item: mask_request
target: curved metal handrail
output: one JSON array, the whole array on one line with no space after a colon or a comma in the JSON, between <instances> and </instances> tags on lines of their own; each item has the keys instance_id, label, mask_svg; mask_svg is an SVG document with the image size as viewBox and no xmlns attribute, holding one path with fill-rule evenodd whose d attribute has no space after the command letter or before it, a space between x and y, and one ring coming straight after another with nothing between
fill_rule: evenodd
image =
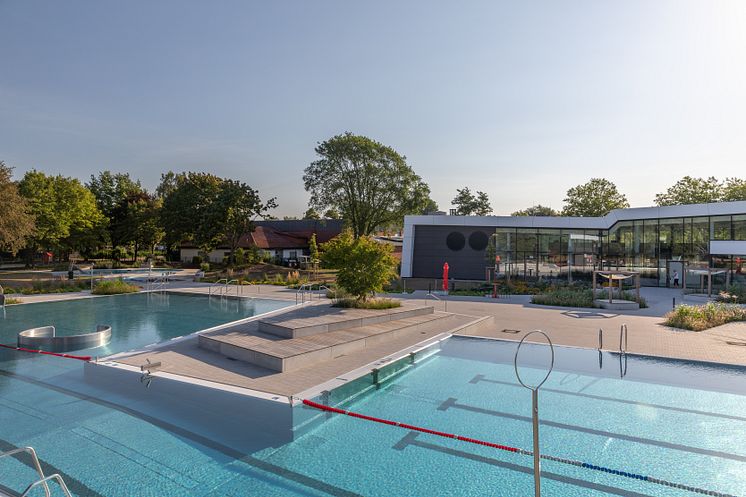
<instances>
[{"instance_id":1,"label":"curved metal handrail","mask_svg":"<svg viewBox=\"0 0 746 497\"><path fill-rule=\"evenodd\" d=\"M45 326L24 330L19 333L17 339L17 343L19 347L25 347L56 352L64 352L97 347L105 345L109 343L111 339L111 326L105 325L97 325L95 332L81 334L62 336L57 336L55 326Z\"/></svg>"},{"instance_id":2,"label":"curved metal handrail","mask_svg":"<svg viewBox=\"0 0 746 497\"><path fill-rule=\"evenodd\" d=\"M30 454L35 469L40 478L39 482L44 482L43 484L46 497L50 497L50 491L45 479L46 478L41 467L36 451L32 447L28 446L29 447L21 447L4 452L0 453L0 458L13 456L13 455L25 452L26 453Z\"/></svg>"},{"instance_id":3,"label":"curved metal handrail","mask_svg":"<svg viewBox=\"0 0 746 497\"><path fill-rule=\"evenodd\" d=\"M321 300L322 290L330 291L329 287L328 287L325 285L320 285L318 289L319 292L317 301L318 300Z\"/></svg>"},{"instance_id":4,"label":"curved metal handrail","mask_svg":"<svg viewBox=\"0 0 746 497\"><path fill-rule=\"evenodd\" d=\"M73 497L69 490L64 481L60 475L56 473L45 477L30 484L26 489L19 497L27 497L33 489L39 485L43 485L48 496L49 496L48 489L48 482L52 480L56 481L60 487L62 491L66 497Z\"/></svg>"},{"instance_id":5,"label":"curved metal handrail","mask_svg":"<svg viewBox=\"0 0 746 497\"><path fill-rule=\"evenodd\" d=\"M516 350L514 357L514 369L519 383L526 388L533 391L537 390L545 383L552 371L554 366L555 358L553 343L547 334L540 330L533 330L525 335L520 341ZM546 375L540 383L532 387L525 384L522 380L518 371L518 367L517 365L519 352L526 339L533 334L540 334L545 337L550 347L551 357L551 361Z\"/></svg>"},{"instance_id":6,"label":"curved metal handrail","mask_svg":"<svg viewBox=\"0 0 746 497\"><path fill-rule=\"evenodd\" d=\"M208 296L212 296L212 291L215 287L224 283L228 284L227 283L228 280L225 278L218 280L211 285L208 290ZM222 295L222 293L223 289L227 287L218 287L219 290Z\"/></svg>"},{"instance_id":7,"label":"curved metal handrail","mask_svg":"<svg viewBox=\"0 0 746 497\"><path fill-rule=\"evenodd\" d=\"M628 336L628 330L626 324L622 324L620 328L620 339L619 350L620 354L627 354Z\"/></svg>"},{"instance_id":8,"label":"curved metal handrail","mask_svg":"<svg viewBox=\"0 0 746 497\"><path fill-rule=\"evenodd\" d=\"M296 292L296 304L298 304L300 294L300 302L301 304L305 303L305 299L306 293L310 294L309 302L312 298L313 294L311 289L313 285L309 283L305 283L300 285Z\"/></svg>"}]
</instances>

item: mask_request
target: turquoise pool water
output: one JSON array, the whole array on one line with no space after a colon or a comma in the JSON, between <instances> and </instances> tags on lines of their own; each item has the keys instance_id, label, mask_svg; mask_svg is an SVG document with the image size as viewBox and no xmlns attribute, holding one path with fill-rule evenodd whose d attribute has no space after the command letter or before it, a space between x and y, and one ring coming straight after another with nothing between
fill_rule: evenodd
<instances>
[{"instance_id":1,"label":"turquoise pool water","mask_svg":"<svg viewBox=\"0 0 746 497\"><path fill-rule=\"evenodd\" d=\"M112 329L112 339L110 345L86 351L92 355L102 356L133 349L185 335L214 326L286 307L289 302L265 299L231 299L172 293L139 293L132 294L44 303L27 304L8 307L0 317L0 343L15 344L17 332L30 328L51 325L55 326L58 335L71 335L95 330L97 324L111 325Z\"/></svg>"},{"instance_id":2,"label":"turquoise pool water","mask_svg":"<svg viewBox=\"0 0 746 497\"><path fill-rule=\"evenodd\" d=\"M35 446L48 469L61 472L76 496L346 496L531 496L533 491L529 457L337 415L319 414L316 426L292 443L260 448L250 454L240 454L189 429L175 427L167 420L140 416L126 406L112 404L69 388L69 378L80 366L74 361L35 356L18 359L18 353L0 350L0 449L25 445ZM585 350L557 348L557 365L540 395L542 452L746 497L746 372L742 369L631 357L624 361L612 354ZM516 384L512 361L515 343L453 338L443 343L441 350L376 387L369 376L330 394L331 403L358 412L527 449L531 448L530 393ZM594 496L692 496L698 494L544 461L543 495L567 497ZM0 461L0 483L19 490L33 477L30 468L18 461ZM530 380L540 375L547 356L547 348L530 345L522 356L522 372ZM367 391L349 400L349 395L367 386ZM251 430L250 412L245 429Z\"/></svg>"}]
</instances>

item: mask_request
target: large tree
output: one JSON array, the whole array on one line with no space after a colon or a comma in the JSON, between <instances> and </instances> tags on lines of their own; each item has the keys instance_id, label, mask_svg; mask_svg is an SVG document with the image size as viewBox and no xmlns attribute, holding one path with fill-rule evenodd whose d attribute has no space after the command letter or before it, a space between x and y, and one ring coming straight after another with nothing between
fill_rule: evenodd
<instances>
[{"instance_id":1,"label":"large tree","mask_svg":"<svg viewBox=\"0 0 746 497\"><path fill-rule=\"evenodd\" d=\"M727 178L723 187L722 201L746 201L746 181L738 178Z\"/></svg>"},{"instance_id":2,"label":"large tree","mask_svg":"<svg viewBox=\"0 0 746 497\"><path fill-rule=\"evenodd\" d=\"M93 248L101 238L107 223L106 219L98 207L94 195L77 179L61 176L48 176L41 172L33 170L26 173L24 177L19 183L19 192L26 198L35 219L36 227L30 249L85 250Z\"/></svg>"},{"instance_id":3,"label":"large tree","mask_svg":"<svg viewBox=\"0 0 746 497\"><path fill-rule=\"evenodd\" d=\"M656 195L655 200L656 204L660 206L706 203L718 202L722 200L723 196L723 186L721 182L714 177L702 178L694 178L690 176L685 176L664 192Z\"/></svg>"},{"instance_id":4,"label":"large tree","mask_svg":"<svg viewBox=\"0 0 746 497\"><path fill-rule=\"evenodd\" d=\"M457 189L457 195L450 203L456 207L456 215L468 216L469 215L486 216L492 212L492 208L487 193L478 190L474 195L467 186L461 189Z\"/></svg>"},{"instance_id":5,"label":"large tree","mask_svg":"<svg viewBox=\"0 0 746 497\"><path fill-rule=\"evenodd\" d=\"M355 236L370 234L377 229L402 225L404 215L421 213L429 198L430 189L406 162L406 158L392 148L369 138L352 134L348 132L319 143L315 150L318 158L305 169L303 178L305 188L311 195L309 206L321 211L336 209L352 229Z\"/></svg>"},{"instance_id":6,"label":"large tree","mask_svg":"<svg viewBox=\"0 0 746 497\"><path fill-rule=\"evenodd\" d=\"M139 181L133 180L128 173L112 173L108 170L100 172L98 176L92 175L88 184L86 185L96 198L96 202L100 210L108 219L107 233L109 242L115 254L117 246L134 246L135 258L137 258L138 246L139 241L136 232L137 224L141 221L139 213L145 205L151 200L151 196L143 189Z\"/></svg>"},{"instance_id":7,"label":"large tree","mask_svg":"<svg viewBox=\"0 0 746 497\"><path fill-rule=\"evenodd\" d=\"M593 178L585 184L579 185L569 189L564 200L565 205L561 214L565 216L590 217L603 216L615 209L629 208L629 203L625 195L621 194L614 183L602 178Z\"/></svg>"},{"instance_id":8,"label":"large tree","mask_svg":"<svg viewBox=\"0 0 746 497\"><path fill-rule=\"evenodd\" d=\"M538 204L527 208L514 212L510 215L515 216L558 216L561 214L557 211L556 211L550 207Z\"/></svg>"},{"instance_id":9,"label":"large tree","mask_svg":"<svg viewBox=\"0 0 746 497\"><path fill-rule=\"evenodd\" d=\"M29 206L25 198L20 195L17 184L12 181L12 168L0 160L0 250L10 252L14 254L25 245L34 232L35 225L34 217L30 212Z\"/></svg>"},{"instance_id":10,"label":"large tree","mask_svg":"<svg viewBox=\"0 0 746 497\"><path fill-rule=\"evenodd\" d=\"M244 183L233 180L223 179L211 174L190 172L163 176L169 184L167 188L161 189L165 194L161 216L167 236L166 240L169 245L173 246L183 241L191 241L203 251L210 251L222 242L227 244L233 255L240 239L246 233L253 230L253 221L258 217L265 217L268 210L277 207L274 197L263 203L257 191Z\"/></svg>"}]
</instances>

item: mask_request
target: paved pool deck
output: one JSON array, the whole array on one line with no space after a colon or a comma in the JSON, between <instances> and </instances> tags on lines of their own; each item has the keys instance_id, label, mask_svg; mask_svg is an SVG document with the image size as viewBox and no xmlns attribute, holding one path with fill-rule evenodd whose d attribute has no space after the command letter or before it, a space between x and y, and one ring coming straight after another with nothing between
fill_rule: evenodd
<instances>
[{"instance_id":1,"label":"paved pool deck","mask_svg":"<svg viewBox=\"0 0 746 497\"><path fill-rule=\"evenodd\" d=\"M622 324L627 324L629 332L628 351L632 353L746 366L746 323L733 323L701 332L693 332L673 329L663 325L663 315L672 308L674 298L677 304L701 304L707 301L701 297L683 296L680 290L661 288L642 288L642 294L648 302L649 308L636 311L610 311L598 309L563 308L532 305L528 296L513 296L502 299L478 297L448 297L447 311L472 316L493 316L496 325L490 330L479 330L478 336L519 341L528 331L539 329L546 331L557 345L591 348L598 348L598 328L604 329L604 348L610 350L618 349L619 331ZM255 297L295 301L297 291L279 286L265 285L243 286L243 295ZM175 282L168 285L169 290L207 294L211 284L187 282ZM21 296L23 302L62 300L89 296L88 292L83 293ZM407 294L392 294L391 297L418 300L426 298L423 293ZM446 303L428 299L438 311L444 310ZM519 330L515 334L505 330ZM317 292L313 298L321 296Z\"/></svg>"}]
</instances>

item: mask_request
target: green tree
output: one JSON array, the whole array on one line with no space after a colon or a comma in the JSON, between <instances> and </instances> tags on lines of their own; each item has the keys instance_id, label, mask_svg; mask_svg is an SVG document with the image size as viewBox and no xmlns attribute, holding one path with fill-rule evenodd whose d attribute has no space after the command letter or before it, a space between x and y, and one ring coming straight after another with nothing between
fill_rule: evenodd
<instances>
[{"instance_id":1,"label":"green tree","mask_svg":"<svg viewBox=\"0 0 746 497\"><path fill-rule=\"evenodd\" d=\"M333 208L332 208L325 210L323 218L328 219L341 219L341 215L340 215L339 211Z\"/></svg>"},{"instance_id":2,"label":"green tree","mask_svg":"<svg viewBox=\"0 0 746 497\"><path fill-rule=\"evenodd\" d=\"M316 263L320 260L318 247L316 233L313 233L309 241L309 250L311 262Z\"/></svg>"},{"instance_id":3,"label":"green tree","mask_svg":"<svg viewBox=\"0 0 746 497\"><path fill-rule=\"evenodd\" d=\"M467 186L461 189L457 189L457 194L451 202L451 205L456 206L456 215L466 216L471 215L484 216L489 215L492 211L488 195L485 192L477 191L475 196Z\"/></svg>"},{"instance_id":4,"label":"green tree","mask_svg":"<svg viewBox=\"0 0 746 497\"><path fill-rule=\"evenodd\" d=\"M312 220L320 220L321 218L320 214L313 208L309 207L305 212L303 215L303 219Z\"/></svg>"},{"instance_id":5,"label":"green tree","mask_svg":"<svg viewBox=\"0 0 746 497\"><path fill-rule=\"evenodd\" d=\"M419 214L425 215L434 213L439 211L439 207L437 203L432 199L430 198L429 197L423 206L421 211Z\"/></svg>"},{"instance_id":6,"label":"green tree","mask_svg":"<svg viewBox=\"0 0 746 497\"><path fill-rule=\"evenodd\" d=\"M621 194L614 183L602 178L592 178L589 182L574 187L568 190L564 200L565 205L561 214L565 216L588 217L604 216L614 209L628 208L629 204L625 195Z\"/></svg>"},{"instance_id":7,"label":"green tree","mask_svg":"<svg viewBox=\"0 0 746 497\"><path fill-rule=\"evenodd\" d=\"M322 260L325 266L338 270L336 279L338 286L361 301L366 301L369 295L383 291L383 287L396 276L397 259L391 254L392 250L389 245L380 243L368 236L355 237L353 230L347 229L339 235L323 245Z\"/></svg>"},{"instance_id":8,"label":"green tree","mask_svg":"<svg viewBox=\"0 0 746 497\"><path fill-rule=\"evenodd\" d=\"M135 238L135 228L137 219L129 219L135 213L131 206L140 202L146 202L149 197L139 182L132 179L128 173L113 173L107 170L91 176L86 186L92 192L96 199L96 203L100 210L108 220L108 240L113 248L123 245L130 246L138 242ZM135 259L137 256L137 247L135 247ZM117 253L112 252L113 257Z\"/></svg>"},{"instance_id":9,"label":"green tree","mask_svg":"<svg viewBox=\"0 0 746 497\"><path fill-rule=\"evenodd\" d=\"M746 181L738 178L727 178L723 187L722 201L746 201Z\"/></svg>"},{"instance_id":10,"label":"green tree","mask_svg":"<svg viewBox=\"0 0 746 497\"><path fill-rule=\"evenodd\" d=\"M269 199L266 203L262 202L258 192L245 183L233 180L223 180L216 204L209 209L211 221L217 226L218 232L215 241L221 239L227 242L231 252L231 262L235 261L234 255L241 238L246 234L255 229L253 221L259 217L263 217L269 210L277 207L275 198Z\"/></svg>"},{"instance_id":11,"label":"green tree","mask_svg":"<svg viewBox=\"0 0 746 497\"><path fill-rule=\"evenodd\" d=\"M25 245L28 239L33 235L35 227L34 217L25 198L20 195L17 184L12 181L12 168L0 160L0 250L7 251L14 254Z\"/></svg>"},{"instance_id":12,"label":"green tree","mask_svg":"<svg viewBox=\"0 0 746 497\"><path fill-rule=\"evenodd\" d=\"M704 178L694 178L686 175L663 193L657 194L655 198L655 203L660 206L706 203L718 202L723 199L723 184L714 177Z\"/></svg>"},{"instance_id":13,"label":"green tree","mask_svg":"<svg viewBox=\"0 0 746 497\"><path fill-rule=\"evenodd\" d=\"M163 204L161 216L161 222L166 233L164 241L168 246L173 247L184 241L191 241L201 249L207 251L214 245L217 234L214 226L210 226L210 220L208 214L209 207L213 205L219 194L222 181L220 177L207 173L188 172L175 174L169 173L163 176L158 191L163 193Z\"/></svg>"},{"instance_id":14,"label":"green tree","mask_svg":"<svg viewBox=\"0 0 746 497\"><path fill-rule=\"evenodd\" d=\"M510 215L515 216L558 216L561 214L557 211L556 211L550 207L538 204L528 208L514 212Z\"/></svg>"},{"instance_id":15,"label":"green tree","mask_svg":"<svg viewBox=\"0 0 746 497\"><path fill-rule=\"evenodd\" d=\"M36 229L30 248L35 250L40 248L57 249L58 251L79 250L83 251L92 249L101 238L107 223L106 218L98 208L94 195L77 179L60 176L49 176L35 170L26 173L24 177L19 183L19 192L26 198L35 219Z\"/></svg>"},{"instance_id":16,"label":"green tree","mask_svg":"<svg viewBox=\"0 0 746 497\"><path fill-rule=\"evenodd\" d=\"M254 229L253 221L258 217L264 217L268 210L276 207L276 200L273 198L264 203L260 199L258 192L246 184L234 180L222 179L211 174L190 172L178 174L168 178L168 187L160 190L166 192L163 202L161 219L167 235L166 242L171 246L187 240L196 244L201 250L208 252L216 247L219 243L224 242L230 247L232 255L238 245L241 237Z\"/></svg>"},{"instance_id":17,"label":"green tree","mask_svg":"<svg viewBox=\"0 0 746 497\"><path fill-rule=\"evenodd\" d=\"M319 158L305 169L303 178L305 188L311 195L309 205L320 210L336 209L351 228L355 236L370 234L378 228L403 224L403 215L420 213L429 198L430 189L407 164L406 159L392 148L366 137L354 135L348 132L331 138L319 144L315 150Z\"/></svg>"}]
</instances>

